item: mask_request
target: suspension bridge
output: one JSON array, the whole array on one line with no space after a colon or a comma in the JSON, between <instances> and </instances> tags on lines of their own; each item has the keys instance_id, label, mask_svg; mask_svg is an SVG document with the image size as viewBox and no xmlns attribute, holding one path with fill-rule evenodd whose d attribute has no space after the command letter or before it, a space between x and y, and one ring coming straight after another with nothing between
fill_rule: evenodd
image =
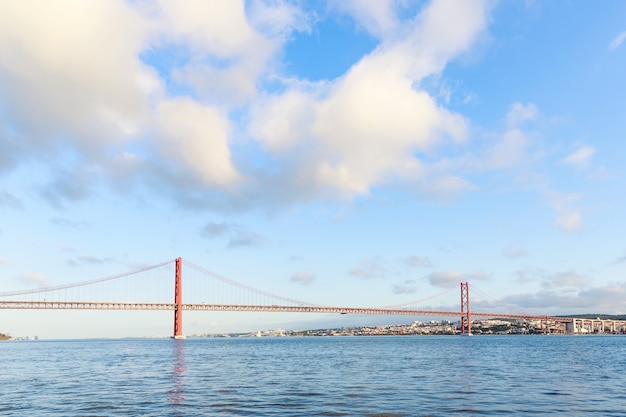
<instances>
[{"instance_id":1,"label":"suspension bridge","mask_svg":"<svg viewBox=\"0 0 626 417\"><path fill-rule=\"evenodd\" d=\"M596 320L530 314L518 311L513 307L497 302L467 283L460 283L460 297L455 296L461 305L451 300L452 289L429 297L398 305L382 307L345 307L314 304L279 296L229 279L180 258L128 272L103 278L56 286L0 293L0 309L57 309L80 310L165 310L173 312L173 339L183 339L183 311L217 311L350 314L357 315L396 315L442 317L460 317L461 334L471 335L472 318L492 318L530 320L542 322L548 329L548 323L560 325L570 333L576 333L583 329L597 329L614 332L626 332L626 321ZM476 301L490 311L470 310L470 288L479 295ZM185 303L183 299L183 263L185 267L185 276L191 276L185 282ZM175 296L171 299L172 282Z\"/></svg>"}]
</instances>

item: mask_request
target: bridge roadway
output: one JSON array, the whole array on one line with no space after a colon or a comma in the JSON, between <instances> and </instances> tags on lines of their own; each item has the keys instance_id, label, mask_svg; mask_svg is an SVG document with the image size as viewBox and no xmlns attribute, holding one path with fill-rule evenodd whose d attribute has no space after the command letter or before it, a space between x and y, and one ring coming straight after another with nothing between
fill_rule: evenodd
<instances>
[{"instance_id":1,"label":"bridge roadway","mask_svg":"<svg viewBox=\"0 0 626 417\"><path fill-rule=\"evenodd\" d=\"M406 309L343 307L303 305L297 306L265 305L200 304L199 304L182 304L183 311L265 312L329 313L340 314L375 315L397 315L455 317L463 315L460 311L439 311ZM81 310L168 310L172 311L176 309L176 304L172 303L105 302L73 302L51 301L0 301L0 309L58 309ZM545 320L562 323L573 322L572 318L532 315L477 312L471 311L471 318L501 318L535 320Z\"/></svg>"}]
</instances>

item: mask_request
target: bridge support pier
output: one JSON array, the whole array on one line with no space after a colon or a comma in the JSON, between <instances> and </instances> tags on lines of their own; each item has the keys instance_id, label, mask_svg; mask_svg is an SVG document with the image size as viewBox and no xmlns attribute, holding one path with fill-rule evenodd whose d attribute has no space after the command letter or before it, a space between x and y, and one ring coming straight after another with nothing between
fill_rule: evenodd
<instances>
[{"instance_id":1,"label":"bridge support pier","mask_svg":"<svg viewBox=\"0 0 626 417\"><path fill-rule=\"evenodd\" d=\"M174 302L175 306L174 315L174 333L173 338L178 340L185 339L185 337L182 332L182 258L180 257L175 260L175 293Z\"/></svg>"},{"instance_id":2,"label":"bridge support pier","mask_svg":"<svg viewBox=\"0 0 626 417\"><path fill-rule=\"evenodd\" d=\"M565 332L568 334L574 334L578 332L577 329L577 321L574 317L571 322L566 322L565 325Z\"/></svg>"}]
</instances>

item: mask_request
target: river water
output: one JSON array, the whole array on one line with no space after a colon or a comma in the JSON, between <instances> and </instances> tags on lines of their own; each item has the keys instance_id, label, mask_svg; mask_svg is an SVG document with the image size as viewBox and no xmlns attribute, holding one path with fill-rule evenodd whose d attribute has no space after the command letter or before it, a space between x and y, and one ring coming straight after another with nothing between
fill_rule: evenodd
<instances>
[{"instance_id":1,"label":"river water","mask_svg":"<svg viewBox=\"0 0 626 417\"><path fill-rule=\"evenodd\" d=\"M0 415L5 416L446 416L506 415L626 416L626 337L622 336L401 336L397 337L349 337L202 339L175 340L151 339L46 341L12 341L0 343Z\"/></svg>"}]
</instances>

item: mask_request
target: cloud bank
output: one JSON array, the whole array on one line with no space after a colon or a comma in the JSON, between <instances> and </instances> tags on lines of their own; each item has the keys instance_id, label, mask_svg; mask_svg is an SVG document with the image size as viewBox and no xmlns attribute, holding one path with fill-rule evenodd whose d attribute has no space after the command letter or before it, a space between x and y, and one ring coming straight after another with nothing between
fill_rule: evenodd
<instances>
[{"instance_id":1,"label":"cloud bank","mask_svg":"<svg viewBox=\"0 0 626 417\"><path fill-rule=\"evenodd\" d=\"M12 149L11 157L0 151L0 172L14 170L22 161L35 160L48 168L50 176L32 179L42 197L61 210L69 202L90 199L100 187L157 187L183 205L222 210L240 209L258 205L268 206L318 198L349 198L370 193L373 188L400 180L436 194L466 190L467 182L454 173L434 170L420 156L452 141L460 144L468 139L468 121L461 115L447 109L420 86L427 77L440 74L449 62L470 50L486 30L488 2L432 1L409 17L399 18L400 2L350 2L331 5L378 38L379 45L338 78L315 83L283 76L279 57L291 37L309 29L310 16L298 6L284 2L174 2L167 0L148 2L65 0L51 4L27 1L4 3L0 15L0 98L0 149ZM20 206L4 192L4 205Z\"/></svg>"}]
</instances>

